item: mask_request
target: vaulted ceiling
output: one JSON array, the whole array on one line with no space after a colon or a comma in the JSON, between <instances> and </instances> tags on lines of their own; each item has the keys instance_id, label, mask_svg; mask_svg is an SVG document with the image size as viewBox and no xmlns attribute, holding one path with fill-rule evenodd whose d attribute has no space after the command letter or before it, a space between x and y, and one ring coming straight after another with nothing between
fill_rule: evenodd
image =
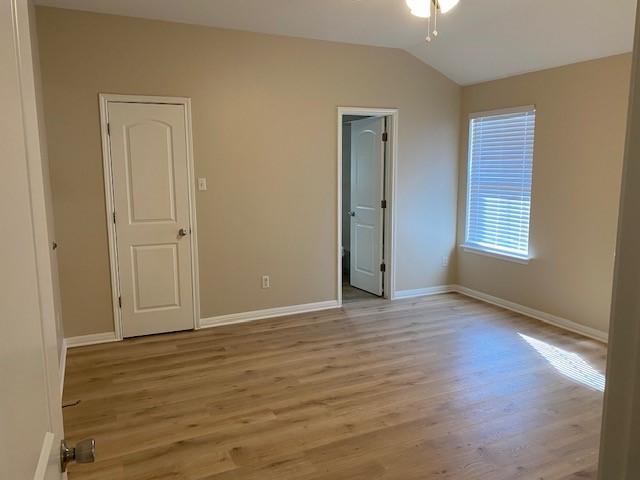
<instances>
[{"instance_id":1,"label":"vaulted ceiling","mask_svg":"<svg viewBox=\"0 0 640 480\"><path fill-rule=\"evenodd\" d=\"M37 0L37 4L66 8L283 35L404 49L460 84L464 85L631 51L633 40L636 0L461 0L457 7L439 20L440 37L428 47L424 40L427 26L426 20L413 17L402 0Z\"/></svg>"}]
</instances>

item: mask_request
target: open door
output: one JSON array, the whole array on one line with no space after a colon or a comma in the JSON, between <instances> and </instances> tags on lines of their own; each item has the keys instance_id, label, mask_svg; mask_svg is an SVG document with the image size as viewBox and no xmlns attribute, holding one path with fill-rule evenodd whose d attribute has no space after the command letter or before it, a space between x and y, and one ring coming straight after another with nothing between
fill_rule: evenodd
<instances>
[{"instance_id":1,"label":"open door","mask_svg":"<svg viewBox=\"0 0 640 480\"><path fill-rule=\"evenodd\" d=\"M0 220L3 230L0 263L3 272L0 278L0 318L2 330L0 337L0 384L2 388L0 399L0 477L9 479L60 480L63 476L60 466L60 447L63 436L59 363L59 345L56 326L56 308L54 280L55 268L47 220L47 178L44 159L44 137L40 135L41 128L38 104L37 56L31 47L35 46L33 9L27 0L0 0L1 39L0 44L0 144L2 148L2 174L0 178Z\"/></svg>"},{"instance_id":2,"label":"open door","mask_svg":"<svg viewBox=\"0 0 640 480\"><path fill-rule=\"evenodd\" d=\"M351 122L351 208L349 213L351 217L350 264L350 277L352 286L379 296L383 295L384 210L382 204L384 197L384 182L385 152L383 136L385 132L385 117L375 117Z\"/></svg>"}]
</instances>

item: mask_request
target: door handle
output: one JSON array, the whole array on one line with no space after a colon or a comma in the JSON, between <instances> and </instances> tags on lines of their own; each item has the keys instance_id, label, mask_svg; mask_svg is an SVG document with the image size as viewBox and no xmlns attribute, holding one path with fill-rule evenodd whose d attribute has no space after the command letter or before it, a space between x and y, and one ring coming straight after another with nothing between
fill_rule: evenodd
<instances>
[{"instance_id":1,"label":"door handle","mask_svg":"<svg viewBox=\"0 0 640 480\"><path fill-rule=\"evenodd\" d=\"M355 217L356 213L353 211L349 211L348 214L349 216L354 217Z\"/></svg>"},{"instance_id":2,"label":"door handle","mask_svg":"<svg viewBox=\"0 0 640 480\"><path fill-rule=\"evenodd\" d=\"M78 443L74 448L69 447L66 440L62 440L60 450L60 464L61 472L66 472L68 464L72 462L81 463L95 463L95 457L96 445L94 439L88 439Z\"/></svg>"},{"instance_id":3,"label":"door handle","mask_svg":"<svg viewBox=\"0 0 640 480\"><path fill-rule=\"evenodd\" d=\"M190 234L191 233L191 229L189 228L181 228L178 232L178 236L182 238Z\"/></svg>"}]
</instances>

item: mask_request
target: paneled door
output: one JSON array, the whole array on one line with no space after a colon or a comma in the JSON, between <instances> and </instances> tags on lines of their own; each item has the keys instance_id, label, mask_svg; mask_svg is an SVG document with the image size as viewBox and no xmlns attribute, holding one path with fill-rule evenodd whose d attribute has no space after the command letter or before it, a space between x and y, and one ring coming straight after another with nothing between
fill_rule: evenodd
<instances>
[{"instance_id":1,"label":"paneled door","mask_svg":"<svg viewBox=\"0 0 640 480\"><path fill-rule=\"evenodd\" d=\"M190 220L188 145L185 106L176 104L136 103L109 101L107 111L113 187L114 216L117 250L117 265L120 290L120 303L123 337L129 337L191 329L194 324L191 227Z\"/></svg>"},{"instance_id":2,"label":"paneled door","mask_svg":"<svg viewBox=\"0 0 640 480\"><path fill-rule=\"evenodd\" d=\"M383 273L381 268L383 261L383 237L384 213L381 202L384 198L384 158L385 152L383 140L385 129L385 121L383 117L375 117L351 122L351 240L350 271L351 285L379 296L383 295Z\"/></svg>"}]
</instances>

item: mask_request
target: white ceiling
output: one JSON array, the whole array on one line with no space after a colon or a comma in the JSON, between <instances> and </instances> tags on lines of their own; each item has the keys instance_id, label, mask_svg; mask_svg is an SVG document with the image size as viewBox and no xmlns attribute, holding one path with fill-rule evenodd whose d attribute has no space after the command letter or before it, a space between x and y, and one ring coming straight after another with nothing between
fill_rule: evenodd
<instances>
[{"instance_id":1,"label":"white ceiling","mask_svg":"<svg viewBox=\"0 0 640 480\"><path fill-rule=\"evenodd\" d=\"M38 4L59 7L268 33L405 49L458 83L464 85L630 51L632 50L636 0L461 0L457 7L439 20L440 37L428 47L425 43L426 21L411 16L403 0L36 0Z\"/></svg>"}]
</instances>

